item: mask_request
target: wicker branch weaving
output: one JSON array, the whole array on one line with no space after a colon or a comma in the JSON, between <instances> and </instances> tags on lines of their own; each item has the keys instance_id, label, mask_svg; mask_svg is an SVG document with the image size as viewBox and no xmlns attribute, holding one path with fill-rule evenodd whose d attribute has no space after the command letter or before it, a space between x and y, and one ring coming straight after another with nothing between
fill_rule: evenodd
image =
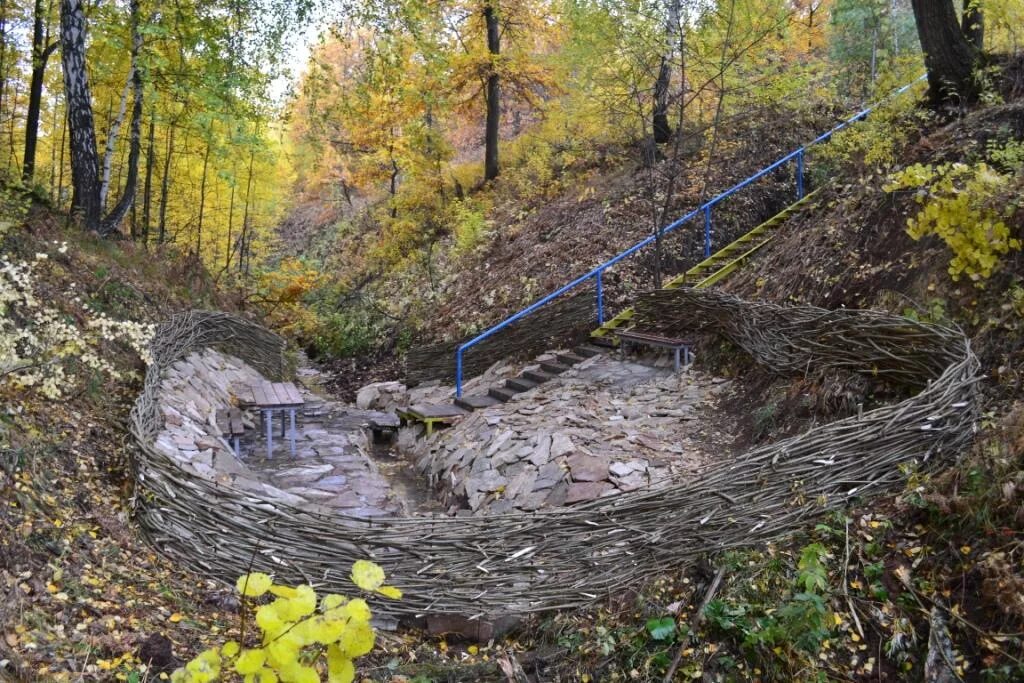
<instances>
[{"instance_id":1,"label":"wicker branch weaving","mask_svg":"<svg viewBox=\"0 0 1024 683\"><path fill-rule=\"evenodd\" d=\"M177 316L160 327L153 344L153 361L132 414L132 430L141 450L137 470L136 513L144 533L161 552L200 572L229 581L248 570L255 551L254 568L275 573L284 582L310 582L327 590L347 592L349 568L356 559L374 559L406 596L400 601L378 601L372 606L380 614L399 616L448 613L484 617L585 606L657 573L687 565L702 554L776 538L853 499L898 489L905 481L904 464L927 470L958 455L971 441L978 413L979 363L962 332L877 312L752 303L715 292L684 290L650 292L637 303L638 316L682 329L698 327L723 334L771 369L786 373L835 368L872 374L921 390L910 398L761 447L671 487L627 493L574 507L514 515L364 519L316 514L284 506L187 474L152 445L163 424L157 400L163 370L196 349L212 346L239 357L271 377L281 374L284 342L270 331L229 314L194 311Z\"/></svg>"}]
</instances>

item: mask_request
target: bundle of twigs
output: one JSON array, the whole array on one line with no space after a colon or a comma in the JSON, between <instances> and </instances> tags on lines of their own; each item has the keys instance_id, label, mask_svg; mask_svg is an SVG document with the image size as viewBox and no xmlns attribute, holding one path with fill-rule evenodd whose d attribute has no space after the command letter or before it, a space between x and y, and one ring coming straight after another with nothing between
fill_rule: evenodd
<instances>
[{"instance_id":1,"label":"bundle of twigs","mask_svg":"<svg viewBox=\"0 0 1024 683\"><path fill-rule=\"evenodd\" d=\"M977 415L978 362L962 332L880 313L757 304L708 292L681 290L650 293L639 302L640 314L677 327L698 326L719 331L776 371L802 372L813 366L852 369L924 389L906 401L863 413L751 451L728 464L713 467L674 486L623 494L574 507L514 515L364 519L318 514L282 505L188 474L151 446L160 426L155 402L163 369L197 348L214 345L272 374L281 369L281 340L251 323L224 314L192 313L177 317L160 328L144 390L133 413L133 429L142 451L138 471L138 519L154 544L166 554L205 573L232 580L253 565L286 581L311 582L328 590L347 591L349 567L355 559L374 559L406 594L401 601L376 603L378 613L398 616L449 612L473 617L583 606L653 574L689 564L701 554L779 537L853 498L900 488L907 467L928 468L962 450L971 440Z\"/></svg>"}]
</instances>

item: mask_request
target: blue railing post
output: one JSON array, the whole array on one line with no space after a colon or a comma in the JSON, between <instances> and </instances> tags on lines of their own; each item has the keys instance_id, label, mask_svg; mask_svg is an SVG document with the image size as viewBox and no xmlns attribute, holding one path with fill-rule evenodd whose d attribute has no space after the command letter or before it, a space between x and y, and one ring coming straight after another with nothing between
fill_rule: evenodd
<instances>
[{"instance_id":1,"label":"blue railing post","mask_svg":"<svg viewBox=\"0 0 1024 683\"><path fill-rule=\"evenodd\" d=\"M711 204L707 204L704 208L704 258L709 258L711 254Z\"/></svg>"},{"instance_id":2,"label":"blue railing post","mask_svg":"<svg viewBox=\"0 0 1024 683\"><path fill-rule=\"evenodd\" d=\"M456 357L456 398L462 398L462 374L463 346L465 345L461 345L457 348Z\"/></svg>"},{"instance_id":3,"label":"blue railing post","mask_svg":"<svg viewBox=\"0 0 1024 683\"><path fill-rule=\"evenodd\" d=\"M797 157L797 168L796 172L797 192L797 200L804 198L804 148L800 148Z\"/></svg>"},{"instance_id":4,"label":"blue railing post","mask_svg":"<svg viewBox=\"0 0 1024 683\"><path fill-rule=\"evenodd\" d=\"M599 327L604 324L603 295L603 270L598 270L595 276L596 286L597 323Z\"/></svg>"}]
</instances>

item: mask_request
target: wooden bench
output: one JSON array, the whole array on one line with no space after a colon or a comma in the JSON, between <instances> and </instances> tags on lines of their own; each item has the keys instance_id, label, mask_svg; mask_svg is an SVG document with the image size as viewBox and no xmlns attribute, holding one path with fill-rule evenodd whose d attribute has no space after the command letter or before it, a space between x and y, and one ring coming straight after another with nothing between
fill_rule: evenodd
<instances>
[{"instance_id":1,"label":"wooden bench","mask_svg":"<svg viewBox=\"0 0 1024 683\"><path fill-rule=\"evenodd\" d=\"M230 439L235 453L236 457L240 457L240 438L244 433L244 427L241 410L236 407L226 409L218 410L216 416L216 422L224 437Z\"/></svg>"},{"instance_id":2,"label":"wooden bench","mask_svg":"<svg viewBox=\"0 0 1024 683\"><path fill-rule=\"evenodd\" d=\"M655 333L636 330L624 330L614 332L620 341L620 351L624 357L627 349L627 345L632 344L670 349L674 351L674 366L677 373L683 366L688 367L692 361L692 355L690 349L693 345L692 340L670 337ZM681 352L683 364L681 364Z\"/></svg>"},{"instance_id":3,"label":"wooden bench","mask_svg":"<svg viewBox=\"0 0 1024 683\"><path fill-rule=\"evenodd\" d=\"M468 411L453 405L432 405L418 404L396 411L399 417L408 422L423 422L426 427L426 436L430 436L433 432L435 425L450 425L467 415Z\"/></svg>"}]
</instances>

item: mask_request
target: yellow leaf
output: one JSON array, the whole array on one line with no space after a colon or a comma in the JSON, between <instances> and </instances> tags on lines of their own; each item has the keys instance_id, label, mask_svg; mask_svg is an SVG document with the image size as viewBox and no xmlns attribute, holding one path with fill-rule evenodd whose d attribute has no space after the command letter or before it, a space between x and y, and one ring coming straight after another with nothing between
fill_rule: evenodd
<instances>
[{"instance_id":1,"label":"yellow leaf","mask_svg":"<svg viewBox=\"0 0 1024 683\"><path fill-rule=\"evenodd\" d=\"M233 657L239 653L240 647L238 642L232 640L225 643L221 650L221 654L226 657Z\"/></svg>"},{"instance_id":2,"label":"yellow leaf","mask_svg":"<svg viewBox=\"0 0 1024 683\"><path fill-rule=\"evenodd\" d=\"M381 586L376 592L389 598L394 599L401 599L402 595L402 591L396 587L392 586Z\"/></svg>"},{"instance_id":3,"label":"yellow leaf","mask_svg":"<svg viewBox=\"0 0 1024 683\"><path fill-rule=\"evenodd\" d=\"M341 653L348 658L355 658L364 655L372 650L375 638L374 631L367 622L352 622L341 636L336 644L341 648Z\"/></svg>"},{"instance_id":4,"label":"yellow leaf","mask_svg":"<svg viewBox=\"0 0 1024 683\"><path fill-rule=\"evenodd\" d=\"M240 594L250 597L257 597L262 595L270 589L273 584L271 577L265 573L255 572L240 577L236 583L236 588Z\"/></svg>"},{"instance_id":5,"label":"yellow leaf","mask_svg":"<svg viewBox=\"0 0 1024 683\"><path fill-rule=\"evenodd\" d=\"M169 617L169 621L172 623L176 623L180 622L183 618L183 615L179 613L174 613Z\"/></svg>"},{"instance_id":6,"label":"yellow leaf","mask_svg":"<svg viewBox=\"0 0 1024 683\"><path fill-rule=\"evenodd\" d=\"M467 651L470 655L474 655L478 654L479 650L478 646L474 645L470 645L467 649Z\"/></svg>"},{"instance_id":7,"label":"yellow leaf","mask_svg":"<svg viewBox=\"0 0 1024 683\"><path fill-rule=\"evenodd\" d=\"M382 585L385 579L385 575L383 569L378 565L372 562L364 560L357 560L352 567L351 579L360 589L368 591L374 591Z\"/></svg>"},{"instance_id":8,"label":"yellow leaf","mask_svg":"<svg viewBox=\"0 0 1024 683\"><path fill-rule=\"evenodd\" d=\"M328 683L351 683L354 679L355 670L352 660L344 656L340 648L336 645L330 645L327 651L328 677Z\"/></svg>"},{"instance_id":9,"label":"yellow leaf","mask_svg":"<svg viewBox=\"0 0 1024 683\"><path fill-rule=\"evenodd\" d=\"M247 649L242 651L235 663L235 672L242 674L255 674L262 668L266 658L266 652L261 648L255 649Z\"/></svg>"}]
</instances>

